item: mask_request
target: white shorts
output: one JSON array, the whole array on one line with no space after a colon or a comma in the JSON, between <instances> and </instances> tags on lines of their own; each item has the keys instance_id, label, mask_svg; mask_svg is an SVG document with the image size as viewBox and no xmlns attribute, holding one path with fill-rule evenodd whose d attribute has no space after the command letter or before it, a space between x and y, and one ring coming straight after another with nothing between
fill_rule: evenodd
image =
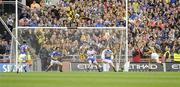
<instances>
[{"instance_id":1,"label":"white shorts","mask_svg":"<svg viewBox=\"0 0 180 87\"><path fill-rule=\"evenodd\" d=\"M103 61L104 63L109 65L109 64L114 67L114 65L112 61L112 60L107 59L103 59Z\"/></svg>"},{"instance_id":2,"label":"white shorts","mask_svg":"<svg viewBox=\"0 0 180 87\"><path fill-rule=\"evenodd\" d=\"M103 58L103 62L108 63L109 63L113 64L112 60L104 59Z\"/></svg>"},{"instance_id":3,"label":"white shorts","mask_svg":"<svg viewBox=\"0 0 180 87\"><path fill-rule=\"evenodd\" d=\"M51 60L50 65L59 64L61 64L61 62L57 60Z\"/></svg>"},{"instance_id":4,"label":"white shorts","mask_svg":"<svg viewBox=\"0 0 180 87\"><path fill-rule=\"evenodd\" d=\"M20 54L19 56L19 60L20 62L24 62L28 60L27 55L25 54Z\"/></svg>"},{"instance_id":5,"label":"white shorts","mask_svg":"<svg viewBox=\"0 0 180 87\"><path fill-rule=\"evenodd\" d=\"M159 59L159 55L156 53L152 53L151 55L151 59Z\"/></svg>"}]
</instances>

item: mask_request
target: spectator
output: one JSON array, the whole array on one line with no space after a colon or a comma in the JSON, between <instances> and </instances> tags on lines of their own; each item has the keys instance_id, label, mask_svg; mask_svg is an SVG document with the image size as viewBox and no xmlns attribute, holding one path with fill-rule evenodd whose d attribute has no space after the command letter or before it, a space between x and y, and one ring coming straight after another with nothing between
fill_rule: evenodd
<instances>
[{"instance_id":1,"label":"spectator","mask_svg":"<svg viewBox=\"0 0 180 87\"><path fill-rule=\"evenodd\" d=\"M10 53L10 45L7 40L6 42L4 39L0 39L0 58L3 58L3 55L9 55Z\"/></svg>"},{"instance_id":2,"label":"spectator","mask_svg":"<svg viewBox=\"0 0 180 87\"><path fill-rule=\"evenodd\" d=\"M49 53L50 54L46 48L46 47L45 43L41 48L39 53L41 61L42 67L41 66L42 71L45 71L47 69L47 65L49 65L47 63L49 57L50 57Z\"/></svg>"},{"instance_id":3,"label":"spectator","mask_svg":"<svg viewBox=\"0 0 180 87\"><path fill-rule=\"evenodd\" d=\"M37 2L36 4L36 0L34 0L32 4L31 3L31 7L32 11L34 9L39 9L40 7L40 6Z\"/></svg>"},{"instance_id":4,"label":"spectator","mask_svg":"<svg viewBox=\"0 0 180 87\"><path fill-rule=\"evenodd\" d=\"M140 48L138 46L134 46L133 57L133 62L141 62L141 56L142 54Z\"/></svg>"},{"instance_id":5,"label":"spectator","mask_svg":"<svg viewBox=\"0 0 180 87\"><path fill-rule=\"evenodd\" d=\"M14 24L15 16L14 18L10 15L7 20L7 25L9 28L11 32L12 32Z\"/></svg>"},{"instance_id":6,"label":"spectator","mask_svg":"<svg viewBox=\"0 0 180 87\"><path fill-rule=\"evenodd\" d=\"M6 46L5 48L4 41L2 40L0 40L0 53L1 55L5 54Z\"/></svg>"}]
</instances>

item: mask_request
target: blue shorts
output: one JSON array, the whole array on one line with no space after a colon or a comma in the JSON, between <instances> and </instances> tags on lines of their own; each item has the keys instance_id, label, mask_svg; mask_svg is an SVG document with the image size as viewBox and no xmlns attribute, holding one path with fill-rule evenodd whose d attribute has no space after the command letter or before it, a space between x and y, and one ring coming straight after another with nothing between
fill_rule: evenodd
<instances>
[{"instance_id":1,"label":"blue shorts","mask_svg":"<svg viewBox=\"0 0 180 87\"><path fill-rule=\"evenodd\" d=\"M112 60L111 57L105 57L106 60Z\"/></svg>"}]
</instances>

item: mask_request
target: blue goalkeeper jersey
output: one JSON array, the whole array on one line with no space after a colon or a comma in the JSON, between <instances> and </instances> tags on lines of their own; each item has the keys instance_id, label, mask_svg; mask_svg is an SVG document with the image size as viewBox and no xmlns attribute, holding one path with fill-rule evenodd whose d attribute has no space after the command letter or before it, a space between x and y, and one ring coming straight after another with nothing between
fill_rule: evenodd
<instances>
[{"instance_id":1,"label":"blue goalkeeper jersey","mask_svg":"<svg viewBox=\"0 0 180 87\"><path fill-rule=\"evenodd\" d=\"M27 44L24 44L20 45L20 54L27 54L28 45Z\"/></svg>"}]
</instances>

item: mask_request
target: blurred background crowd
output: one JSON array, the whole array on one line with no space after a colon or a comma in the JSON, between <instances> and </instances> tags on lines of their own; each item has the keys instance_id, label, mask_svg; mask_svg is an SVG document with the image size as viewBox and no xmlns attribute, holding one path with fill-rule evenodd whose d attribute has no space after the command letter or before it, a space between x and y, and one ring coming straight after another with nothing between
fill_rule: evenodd
<instances>
[{"instance_id":1,"label":"blurred background crowd","mask_svg":"<svg viewBox=\"0 0 180 87\"><path fill-rule=\"evenodd\" d=\"M0 16L5 23L10 29L10 31L12 31L15 25L15 2L14 3L12 2L8 2L9 1L11 0L6 0L7 2L5 2L0 1ZM0 59L7 58L9 58L11 45L11 37L7 30L6 31L5 27L1 21L0 23ZM6 1L4 0L2 0L4 1ZM1 63L1 59L0 61Z\"/></svg>"},{"instance_id":2,"label":"blurred background crowd","mask_svg":"<svg viewBox=\"0 0 180 87\"><path fill-rule=\"evenodd\" d=\"M22 40L21 41L29 39L29 41L28 42L35 48L37 53L38 53L40 49L44 48L47 50L53 51L55 47L56 48L60 48L60 51L65 55L78 55L80 51L81 52L85 52L91 46L96 50L98 55L101 54L102 50L103 50L108 46L110 46L115 54L118 53L119 50L118 50L120 46L124 46L119 44L122 40L122 43L121 44L125 44L125 38L121 38L124 37L125 37L125 30L105 30L101 29L97 30L97 29L88 30L84 29L80 30L72 29L68 30L62 29L39 29L31 30L33 29L28 29L24 31L20 30L21 33L19 34L22 36L18 37ZM126 47L121 47L124 48Z\"/></svg>"},{"instance_id":3,"label":"blurred background crowd","mask_svg":"<svg viewBox=\"0 0 180 87\"><path fill-rule=\"evenodd\" d=\"M58 51L61 52L62 56L60 57L65 61L71 61L82 62L86 61L86 53L89 48L92 47L96 50L97 54L97 58L99 59L102 52L107 46L109 46L113 52L115 56L116 59L118 56L122 54L124 57L125 51L125 37L125 29L121 30L113 29L106 30L102 29L93 29L89 30L83 29L25 29L21 30L20 28L19 33L19 41L24 41L25 39L28 43L32 51L33 48L34 50L34 54L39 55L40 58L43 65L44 64L45 65L43 69L44 71L50 60L50 55L57 47L58 49Z\"/></svg>"},{"instance_id":4,"label":"blurred background crowd","mask_svg":"<svg viewBox=\"0 0 180 87\"><path fill-rule=\"evenodd\" d=\"M150 51L152 47L153 48L155 49L157 53L158 53L162 56L165 52L170 51L170 58L173 58L173 54L176 53L180 53L180 27L179 12L180 8L179 6L180 2L177 0L129 0L128 6L129 8L128 12L129 16L129 23L128 27L129 27L128 37L129 55L132 55L133 57L133 61L138 62L140 62L140 59L150 57L150 54L148 54L148 51Z\"/></svg>"},{"instance_id":5,"label":"blurred background crowd","mask_svg":"<svg viewBox=\"0 0 180 87\"><path fill-rule=\"evenodd\" d=\"M120 27L125 26L125 0L54 0L58 3L51 5L53 4L47 4L45 3L49 0L32 0L32 4L25 6L20 10L19 11L19 25L21 26L40 27Z\"/></svg>"}]
</instances>

